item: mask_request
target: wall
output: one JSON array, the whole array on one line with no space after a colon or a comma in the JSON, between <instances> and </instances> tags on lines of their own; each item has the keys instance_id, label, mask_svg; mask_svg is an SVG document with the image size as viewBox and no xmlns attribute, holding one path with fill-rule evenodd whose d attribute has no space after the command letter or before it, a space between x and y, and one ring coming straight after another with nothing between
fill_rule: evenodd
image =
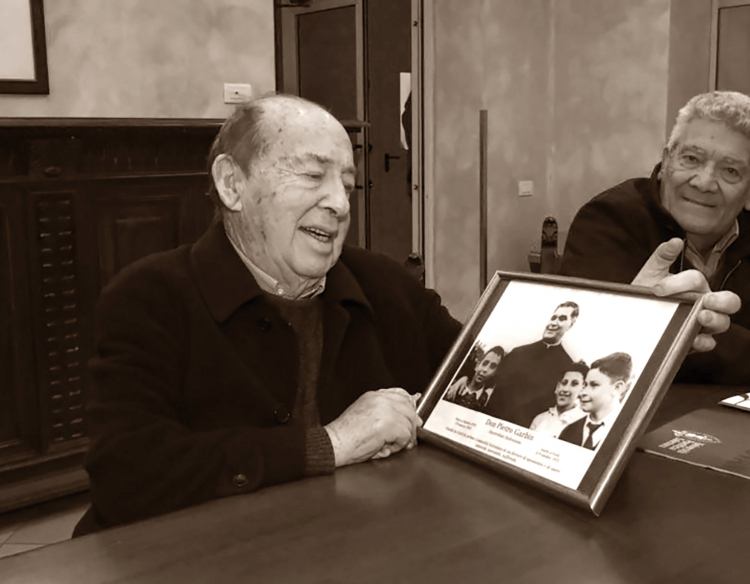
<instances>
[{"instance_id":1,"label":"wall","mask_svg":"<svg viewBox=\"0 0 750 584\"><path fill-rule=\"evenodd\" d=\"M435 0L425 26L430 29L426 74L434 87L432 108L435 139L432 176L428 177L434 222L432 238L426 251L432 271L429 283L439 291L456 317L465 318L479 296L479 157L478 110L489 110L488 236L488 270L528 271L528 249L539 240L543 218L553 214L560 224L561 246L575 210L600 190L632 176L648 174L659 157L666 130L670 0L626 0L605 3L598 0ZM518 198L519 180L534 180L534 196Z\"/></svg>"},{"instance_id":2,"label":"wall","mask_svg":"<svg viewBox=\"0 0 750 584\"><path fill-rule=\"evenodd\" d=\"M712 18L712 3L706 0L678 0L670 14L669 59L669 81L667 115L668 129L670 130L679 109L694 95L709 91L711 22Z\"/></svg>"},{"instance_id":3,"label":"wall","mask_svg":"<svg viewBox=\"0 0 750 584\"><path fill-rule=\"evenodd\" d=\"M0 116L17 117L116 117L223 118L232 110L223 101L223 82L251 83L257 92L267 92L275 88L273 4L270 0L173 0L166 2L151 0L122 0L115 2L97 2L89 0L45 0L45 13L50 91L49 96L0 95Z\"/></svg>"},{"instance_id":4,"label":"wall","mask_svg":"<svg viewBox=\"0 0 750 584\"><path fill-rule=\"evenodd\" d=\"M551 198L547 207L558 220L561 231L561 244L576 210L595 194L628 178L648 175L661 156L666 130L670 0L633 0L603 3L598 0L556 0L555 5L555 41L554 135L548 162Z\"/></svg>"}]
</instances>

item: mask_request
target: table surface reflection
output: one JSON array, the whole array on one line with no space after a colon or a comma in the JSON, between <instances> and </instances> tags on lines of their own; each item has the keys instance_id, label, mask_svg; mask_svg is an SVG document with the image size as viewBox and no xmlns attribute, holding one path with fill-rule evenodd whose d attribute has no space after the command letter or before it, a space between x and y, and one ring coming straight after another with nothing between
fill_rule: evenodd
<instances>
[{"instance_id":1,"label":"table surface reflection","mask_svg":"<svg viewBox=\"0 0 750 584\"><path fill-rule=\"evenodd\" d=\"M730 583L750 581L750 481L640 452L634 453L600 518L447 452L423 444L415 450L388 459L342 469L334 475L290 483L248 495L228 498L151 520L102 532L0 560L0 582L7 584L199 583L214 582L427 583L486 582L531 583ZM655 416L652 427L738 392L739 388L673 386Z\"/></svg>"}]
</instances>

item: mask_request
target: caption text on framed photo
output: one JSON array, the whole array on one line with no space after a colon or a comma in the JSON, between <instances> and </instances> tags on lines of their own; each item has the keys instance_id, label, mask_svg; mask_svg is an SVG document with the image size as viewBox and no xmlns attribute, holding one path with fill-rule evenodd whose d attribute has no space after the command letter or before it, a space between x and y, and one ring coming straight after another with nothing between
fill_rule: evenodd
<instances>
[{"instance_id":1,"label":"caption text on framed photo","mask_svg":"<svg viewBox=\"0 0 750 584\"><path fill-rule=\"evenodd\" d=\"M658 298L644 288L553 276L496 272L421 401L417 412L424 421L419 437L466 457L529 483L599 515L630 455L687 353L699 328L696 319L701 297Z\"/></svg>"}]
</instances>

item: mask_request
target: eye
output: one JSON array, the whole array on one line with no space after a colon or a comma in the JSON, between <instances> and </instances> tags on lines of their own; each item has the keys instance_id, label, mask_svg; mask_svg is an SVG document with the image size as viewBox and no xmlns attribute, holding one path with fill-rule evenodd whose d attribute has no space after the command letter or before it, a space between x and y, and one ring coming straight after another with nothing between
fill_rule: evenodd
<instances>
[{"instance_id":1,"label":"eye","mask_svg":"<svg viewBox=\"0 0 750 584\"><path fill-rule=\"evenodd\" d=\"M739 182L742 178L742 174L739 169L732 167L722 167L721 172L722 178L727 182L733 184Z\"/></svg>"},{"instance_id":2,"label":"eye","mask_svg":"<svg viewBox=\"0 0 750 584\"><path fill-rule=\"evenodd\" d=\"M684 166L688 168L695 168L701 164L701 160L696 156L690 153L682 153L679 158L679 162Z\"/></svg>"}]
</instances>

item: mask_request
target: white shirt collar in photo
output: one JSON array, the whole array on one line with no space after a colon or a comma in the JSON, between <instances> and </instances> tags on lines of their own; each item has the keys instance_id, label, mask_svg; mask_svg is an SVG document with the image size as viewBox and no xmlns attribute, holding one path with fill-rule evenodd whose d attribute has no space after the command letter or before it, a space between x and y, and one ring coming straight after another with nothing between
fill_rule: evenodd
<instances>
[{"instance_id":1,"label":"white shirt collar in photo","mask_svg":"<svg viewBox=\"0 0 750 584\"><path fill-rule=\"evenodd\" d=\"M598 422L593 422L588 415L585 419L584 425L583 440L582 444L585 444L588 438L590 431L588 424L601 424L593 433L592 441L594 448L598 448L599 445L606 436L617 418L619 414L621 406L617 407L601 420Z\"/></svg>"},{"instance_id":2,"label":"white shirt collar in photo","mask_svg":"<svg viewBox=\"0 0 750 584\"><path fill-rule=\"evenodd\" d=\"M471 395L476 399L479 399L483 394L486 390L486 396L485 401L487 401L491 396L494 389L493 387L482 387L476 390L471 390L467 385L461 393L462 396Z\"/></svg>"}]
</instances>

